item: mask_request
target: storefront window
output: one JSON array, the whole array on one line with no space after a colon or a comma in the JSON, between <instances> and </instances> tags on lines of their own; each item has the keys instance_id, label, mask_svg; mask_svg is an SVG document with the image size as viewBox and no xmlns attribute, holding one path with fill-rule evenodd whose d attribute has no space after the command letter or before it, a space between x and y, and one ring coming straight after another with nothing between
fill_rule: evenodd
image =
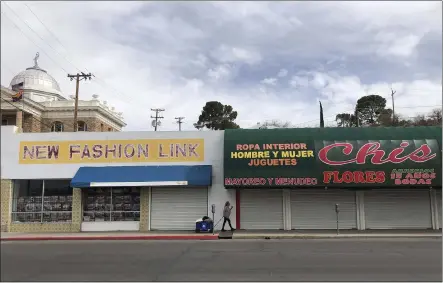
<instances>
[{"instance_id":1,"label":"storefront window","mask_svg":"<svg viewBox=\"0 0 443 283\"><path fill-rule=\"evenodd\" d=\"M83 221L88 222L113 221L139 221L140 217L140 188L90 188L84 190L84 206Z\"/></svg>"},{"instance_id":2,"label":"storefront window","mask_svg":"<svg viewBox=\"0 0 443 283\"><path fill-rule=\"evenodd\" d=\"M12 222L70 222L72 218L72 189L70 186L70 180L16 180L14 184L14 194L12 212Z\"/></svg>"}]
</instances>

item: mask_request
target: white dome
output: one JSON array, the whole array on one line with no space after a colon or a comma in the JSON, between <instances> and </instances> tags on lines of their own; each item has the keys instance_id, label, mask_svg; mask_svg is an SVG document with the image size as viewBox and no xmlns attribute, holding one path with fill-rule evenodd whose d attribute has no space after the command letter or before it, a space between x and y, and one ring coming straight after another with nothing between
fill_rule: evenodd
<instances>
[{"instance_id":1,"label":"white dome","mask_svg":"<svg viewBox=\"0 0 443 283\"><path fill-rule=\"evenodd\" d=\"M37 57L36 57L34 66L26 69L18 74L11 80L10 87L19 83L24 82L23 88L26 89L42 91L43 92L61 95L61 91L58 82L44 70L39 67L37 63Z\"/></svg>"}]
</instances>

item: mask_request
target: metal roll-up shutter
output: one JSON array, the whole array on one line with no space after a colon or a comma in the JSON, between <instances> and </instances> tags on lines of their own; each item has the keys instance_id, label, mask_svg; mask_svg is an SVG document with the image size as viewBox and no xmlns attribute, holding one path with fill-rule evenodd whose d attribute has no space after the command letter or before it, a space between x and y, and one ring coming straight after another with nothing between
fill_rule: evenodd
<instances>
[{"instance_id":1,"label":"metal roll-up shutter","mask_svg":"<svg viewBox=\"0 0 443 283\"><path fill-rule=\"evenodd\" d=\"M291 229L336 229L337 224L336 219L335 204L339 204L339 229L357 229L357 224L356 201L356 196L355 192L346 190L332 189L325 190L323 189L316 189L302 190L291 190Z\"/></svg>"},{"instance_id":2,"label":"metal roll-up shutter","mask_svg":"<svg viewBox=\"0 0 443 283\"><path fill-rule=\"evenodd\" d=\"M438 191L436 191L437 204L437 208L438 218L439 228L442 229L442 191L440 190Z\"/></svg>"},{"instance_id":3,"label":"metal roll-up shutter","mask_svg":"<svg viewBox=\"0 0 443 283\"><path fill-rule=\"evenodd\" d=\"M208 213L208 188L185 188L152 188L151 199L151 211L150 215L151 219L151 230L195 230L195 221Z\"/></svg>"},{"instance_id":4,"label":"metal roll-up shutter","mask_svg":"<svg viewBox=\"0 0 443 283\"><path fill-rule=\"evenodd\" d=\"M241 221L240 222L241 229L283 229L283 190L271 189L256 190L252 189L241 190L240 199L240 217Z\"/></svg>"},{"instance_id":5,"label":"metal roll-up shutter","mask_svg":"<svg viewBox=\"0 0 443 283\"><path fill-rule=\"evenodd\" d=\"M392 190L376 189L364 192L364 203L365 223L366 229L423 229L432 228L431 204L429 190L425 188L421 189L400 189Z\"/></svg>"}]
</instances>

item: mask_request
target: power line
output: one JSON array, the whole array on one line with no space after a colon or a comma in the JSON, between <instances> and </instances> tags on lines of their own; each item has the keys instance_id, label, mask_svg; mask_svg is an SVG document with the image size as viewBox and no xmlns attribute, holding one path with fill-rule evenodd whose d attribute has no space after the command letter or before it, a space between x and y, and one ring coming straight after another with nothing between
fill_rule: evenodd
<instances>
[{"instance_id":1,"label":"power line","mask_svg":"<svg viewBox=\"0 0 443 283\"><path fill-rule=\"evenodd\" d=\"M37 118L33 115L31 115L32 119L36 120L37 121L43 125L49 128L50 130L52 127L52 126L45 123L41 120ZM18 110L23 111L25 110L18 107L9 101L2 97L1 98L2 100L12 106Z\"/></svg>"},{"instance_id":2,"label":"power line","mask_svg":"<svg viewBox=\"0 0 443 283\"><path fill-rule=\"evenodd\" d=\"M28 40L29 40L41 50L54 64L58 66L66 73L68 73L62 66L53 60L51 56L50 57L43 48L36 43L27 35L26 34L23 30L14 23L14 21L2 11L1 10L1 14L7 18L15 27L16 28L24 35L25 35Z\"/></svg>"},{"instance_id":3,"label":"power line","mask_svg":"<svg viewBox=\"0 0 443 283\"><path fill-rule=\"evenodd\" d=\"M63 48L65 51L66 52L67 52L67 48L63 45L56 35L52 32L52 30L47 27L43 22L29 6L28 4L24 3L24 4L28 9L42 25L43 27L44 25L45 29L49 31L49 32L57 41ZM88 70L85 71L89 72Z\"/></svg>"},{"instance_id":4,"label":"power line","mask_svg":"<svg viewBox=\"0 0 443 283\"><path fill-rule=\"evenodd\" d=\"M63 56L41 37L27 22L19 17L14 11L14 10L5 3L4 3L15 15L18 18L32 31L45 43L59 55L75 68L76 70L80 72L80 69L77 67L69 60L64 56ZM56 63L42 48L31 39L30 39L28 35L11 20L6 14L2 12L2 14L4 14L8 20L12 22L15 27L33 43L38 47L48 56L51 61L57 65L64 71L68 73L61 65ZM122 97L124 97L123 93L117 90L108 84L104 80L93 75L96 79L95 82L99 85L105 88L107 88L102 85L107 85L110 89L114 91L114 93ZM30 10L34 15L51 34L60 42L53 32L52 32L44 25L42 20L40 20L36 14L28 7ZM89 72L87 68L84 69L88 72ZM63 46L66 51L67 51L66 47ZM102 84L99 84L101 80Z\"/></svg>"},{"instance_id":5,"label":"power line","mask_svg":"<svg viewBox=\"0 0 443 283\"><path fill-rule=\"evenodd\" d=\"M186 117L177 117L175 118L177 121L177 123L179 127L179 131L181 131L181 124L185 122L181 121Z\"/></svg>"},{"instance_id":6,"label":"power line","mask_svg":"<svg viewBox=\"0 0 443 283\"><path fill-rule=\"evenodd\" d=\"M47 42L27 23L27 21L22 19L6 2L3 2L11 11L13 14L23 22L24 22L27 27L38 37L54 51L55 51L55 53L64 59L69 63L76 69L79 71L80 71L71 61L57 51L52 45Z\"/></svg>"},{"instance_id":7,"label":"power line","mask_svg":"<svg viewBox=\"0 0 443 283\"><path fill-rule=\"evenodd\" d=\"M161 124L159 120L164 118L165 117L159 116L159 113L165 111L165 109L161 109L157 108L156 109L152 109L150 110L155 112L155 116L151 116L151 118L155 119L152 121L152 125L154 128L156 132L158 127L158 126L162 125Z\"/></svg>"}]
</instances>

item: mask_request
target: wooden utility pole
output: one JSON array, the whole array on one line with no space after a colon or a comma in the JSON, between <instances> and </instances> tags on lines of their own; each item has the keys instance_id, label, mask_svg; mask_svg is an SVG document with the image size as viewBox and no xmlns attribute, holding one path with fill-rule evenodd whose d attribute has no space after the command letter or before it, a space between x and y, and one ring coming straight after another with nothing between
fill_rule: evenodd
<instances>
[{"instance_id":1,"label":"wooden utility pole","mask_svg":"<svg viewBox=\"0 0 443 283\"><path fill-rule=\"evenodd\" d=\"M391 88L391 92L392 106L392 125L395 126L395 109L394 98L394 94L397 92L395 91Z\"/></svg>"},{"instance_id":2,"label":"wooden utility pole","mask_svg":"<svg viewBox=\"0 0 443 283\"><path fill-rule=\"evenodd\" d=\"M159 113L165 111L165 109L161 109L157 108L156 109L152 109L150 110L155 112L155 116L151 116L152 119L154 119L152 125L154 128L156 132L159 125L159 121L157 120L162 119L165 117L159 116Z\"/></svg>"},{"instance_id":3,"label":"wooden utility pole","mask_svg":"<svg viewBox=\"0 0 443 283\"><path fill-rule=\"evenodd\" d=\"M75 103L74 114L74 132L77 132L78 130L78 123L77 119L78 115L78 109L79 89L79 84L80 80L87 80L87 79L91 80L92 73L86 74L82 72L80 73L82 74L76 73L78 74L72 75L68 74L68 76L71 80L71 82L74 78L76 81Z\"/></svg>"},{"instance_id":4,"label":"wooden utility pole","mask_svg":"<svg viewBox=\"0 0 443 283\"><path fill-rule=\"evenodd\" d=\"M176 119L179 126L179 131L181 131L181 124L185 122L181 121L186 117L177 117L174 119Z\"/></svg>"}]
</instances>

